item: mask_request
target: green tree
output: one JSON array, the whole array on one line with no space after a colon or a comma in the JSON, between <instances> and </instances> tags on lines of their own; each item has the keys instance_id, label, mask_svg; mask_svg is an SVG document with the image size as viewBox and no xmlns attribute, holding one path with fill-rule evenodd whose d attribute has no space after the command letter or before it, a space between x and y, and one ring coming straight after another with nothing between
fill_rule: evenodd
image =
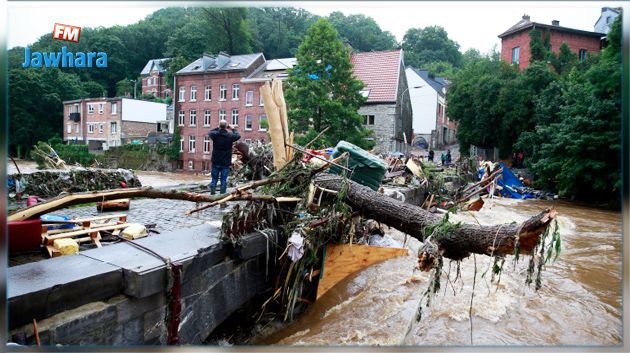
<instances>
[{"instance_id":1,"label":"green tree","mask_svg":"<svg viewBox=\"0 0 630 353\"><path fill-rule=\"evenodd\" d=\"M343 13L336 11L329 15L328 19L338 32L342 40L351 45L353 49L360 52L375 51L392 50L396 48L397 44L394 36L388 31L382 31L379 26L373 18L362 15L354 15L344 16Z\"/></svg>"},{"instance_id":2,"label":"green tree","mask_svg":"<svg viewBox=\"0 0 630 353\"><path fill-rule=\"evenodd\" d=\"M261 8L250 8L248 14L248 26L252 36L252 44L254 51L263 53L267 59L278 58L282 58L295 56L298 46L303 40L307 29L316 21L318 17L303 9L288 7L263 7Z\"/></svg>"},{"instance_id":3,"label":"green tree","mask_svg":"<svg viewBox=\"0 0 630 353\"><path fill-rule=\"evenodd\" d=\"M166 70L165 77L166 85L172 90L174 90L173 85L175 73L180 70L186 66L191 62L185 58L181 56L177 56L169 61L166 65Z\"/></svg>"},{"instance_id":4,"label":"green tree","mask_svg":"<svg viewBox=\"0 0 630 353\"><path fill-rule=\"evenodd\" d=\"M121 97L132 96L133 94L134 88L132 83L133 81L126 78L124 78L116 83L116 96Z\"/></svg>"},{"instance_id":5,"label":"green tree","mask_svg":"<svg viewBox=\"0 0 630 353\"><path fill-rule=\"evenodd\" d=\"M558 74L564 74L568 73L573 66L577 63L577 54L573 53L570 49L566 43L562 43L559 49L559 54L550 54L550 61L552 65L555 69Z\"/></svg>"},{"instance_id":6,"label":"green tree","mask_svg":"<svg viewBox=\"0 0 630 353\"><path fill-rule=\"evenodd\" d=\"M247 16L248 12L246 8L215 7L217 8L202 8L205 15L205 23L212 35L213 42L220 48L227 51L231 55L245 54L251 52L251 44L252 38L247 26Z\"/></svg>"},{"instance_id":7,"label":"green tree","mask_svg":"<svg viewBox=\"0 0 630 353\"><path fill-rule=\"evenodd\" d=\"M342 139L365 148L372 148L373 142L366 139L371 132L363 127L363 118L356 112L365 100L360 93L363 83L353 77L349 54L332 25L326 19L321 19L308 29L305 39L298 49L297 56L298 65L289 70L288 86L286 92L286 98L289 108L289 119L291 126L299 135L298 141L302 143L318 134L326 127L331 127L318 142L318 146L332 146Z\"/></svg>"},{"instance_id":8,"label":"green tree","mask_svg":"<svg viewBox=\"0 0 630 353\"><path fill-rule=\"evenodd\" d=\"M423 28L412 28L407 31L403 37L402 48L406 51L405 64L420 68L429 62L443 61L451 63L455 67L461 67L461 54L459 51L459 44L449 38L447 33L442 26L430 26Z\"/></svg>"},{"instance_id":9,"label":"green tree","mask_svg":"<svg viewBox=\"0 0 630 353\"><path fill-rule=\"evenodd\" d=\"M101 84L95 81L86 81L81 84L84 93L82 96L83 98L98 97L103 97L107 96L107 89Z\"/></svg>"}]
</instances>

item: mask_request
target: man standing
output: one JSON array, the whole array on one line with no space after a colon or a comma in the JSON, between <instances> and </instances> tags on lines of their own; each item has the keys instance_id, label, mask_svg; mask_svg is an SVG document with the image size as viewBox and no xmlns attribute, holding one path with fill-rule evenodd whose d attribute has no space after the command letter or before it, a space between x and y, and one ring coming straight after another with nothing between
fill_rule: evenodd
<instances>
[{"instance_id":1,"label":"man standing","mask_svg":"<svg viewBox=\"0 0 630 353\"><path fill-rule=\"evenodd\" d=\"M210 131L209 136L213 142L211 178L210 190L211 194L215 194L217 182L220 176L221 184L220 190L223 195L227 190L227 180L232 158L232 143L240 139L240 134L236 131L237 125L228 127L233 131L231 132L227 131L228 126L227 121L221 120L219 123L219 127Z\"/></svg>"}]
</instances>

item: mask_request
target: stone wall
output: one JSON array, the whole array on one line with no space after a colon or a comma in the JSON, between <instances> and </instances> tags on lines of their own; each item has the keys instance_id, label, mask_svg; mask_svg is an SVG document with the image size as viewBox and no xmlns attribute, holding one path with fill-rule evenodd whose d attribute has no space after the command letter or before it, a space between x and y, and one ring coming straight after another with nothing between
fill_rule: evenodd
<instances>
[{"instance_id":1,"label":"stone wall","mask_svg":"<svg viewBox=\"0 0 630 353\"><path fill-rule=\"evenodd\" d=\"M396 108L396 103L386 103L384 104L368 104L361 106L358 112L362 115L374 115L374 125L369 125L366 127L374 131L373 138L376 143L375 150L378 153L387 153L393 150L395 147L393 138L395 130Z\"/></svg>"},{"instance_id":2,"label":"stone wall","mask_svg":"<svg viewBox=\"0 0 630 353\"><path fill-rule=\"evenodd\" d=\"M89 250L76 254L8 268L8 287L9 327L11 335L26 334L28 344L33 342L32 318L36 319L42 345L128 345L167 344L168 313L167 270L163 261L126 243L120 243L97 249ZM244 237L242 247L237 250L217 238L219 230L216 226L205 224L198 227L141 239L137 242L174 262L183 263L179 333L180 344L199 344L227 317L255 296L270 287L273 268L266 272L267 241L260 233ZM271 259L278 254L269 254Z\"/></svg>"},{"instance_id":3,"label":"stone wall","mask_svg":"<svg viewBox=\"0 0 630 353\"><path fill-rule=\"evenodd\" d=\"M128 187L138 187L142 186L138 178L132 171L123 169L74 168L67 170L44 170L28 174L22 174L22 179L27 183L26 188L23 194L32 195L36 195L45 198L58 196L61 192L79 192L120 188L120 182L124 181ZM17 178L16 173L8 176L9 180ZM15 186L8 189L10 193L15 192Z\"/></svg>"}]
</instances>

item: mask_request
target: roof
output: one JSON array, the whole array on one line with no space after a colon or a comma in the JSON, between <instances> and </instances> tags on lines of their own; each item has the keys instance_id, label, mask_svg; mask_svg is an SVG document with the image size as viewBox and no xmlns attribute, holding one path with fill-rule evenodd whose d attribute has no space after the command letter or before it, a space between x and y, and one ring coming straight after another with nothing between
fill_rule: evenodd
<instances>
[{"instance_id":1,"label":"roof","mask_svg":"<svg viewBox=\"0 0 630 353\"><path fill-rule=\"evenodd\" d=\"M287 69L292 68L297 64L297 59L293 57L294 58L285 58L269 60L264 63L247 77L240 80L243 82L261 82L270 81L274 79L286 79L288 76Z\"/></svg>"},{"instance_id":2,"label":"roof","mask_svg":"<svg viewBox=\"0 0 630 353\"><path fill-rule=\"evenodd\" d=\"M408 67L426 82L431 87L438 93L441 94L444 87L448 85L448 81L442 77L434 77L432 78L428 70L422 69L417 69L412 67Z\"/></svg>"},{"instance_id":3,"label":"roof","mask_svg":"<svg viewBox=\"0 0 630 353\"><path fill-rule=\"evenodd\" d=\"M154 69L161 73L161 72L165 72L166 70L163 65L164 64L171 59L169 58L162 58L160 59L153 59L149 60L141 72L141 75L149 75L152 70Z\"/></svg>"},{"instance_id":4,"label":"roof","mask_svg":"<svg viewBox=\"0 0 630 353\"><path fill-rule=\"evenodd\" d=\"M354 73L357 78L365 83L364 91L367 91L367 103L390 102L395 102L397 99L397 92L400 73L400 68L403 54L402 50L396 50L394 51L364 52L352 54L351 62L354 67Z\"/></svg>"},{"instance_id":5,"label":"roof","mask_svg":"<svg viewBox=\"0 0 630 353\"><path fill-rule=\"evenodd\" d=\"M524 16L521 20L504 32L497 37L502 38L515 33L527 30L531 30L539 28L544 29L549 29L557 31L568 32L585 36L599 37L600 38L606 35L602 33L593 32L575 29L566 27L562 27L558 25L551 25L534 22L530 21L529 16Z\"/></svg>"},{"instance_id":6,"label":"roof","mask_svg":"<svg viewBox=\"0 0 630 353\"><path fill-rule=\"evenodd\" d=\"M222 52L217 55L205 54L200 58L191 63L177 72L177 74L184 74L207 73L233 71L241 71L250 67L259 57L263 56L264 59L263 53L259 53L231 56Z\"/></svg>"}]
</instances>

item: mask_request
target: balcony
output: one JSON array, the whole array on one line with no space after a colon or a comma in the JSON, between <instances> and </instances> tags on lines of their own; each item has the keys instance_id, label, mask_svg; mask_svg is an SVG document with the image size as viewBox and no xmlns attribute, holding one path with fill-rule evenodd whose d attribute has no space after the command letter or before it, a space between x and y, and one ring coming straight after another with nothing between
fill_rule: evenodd
<instances>
[{"instance_id":1,"label":"balcony","mask_svg":"<svg viewBox=\"0 0 630 353\"><path fill-rule=\"evenodd\" d=\"M80 115L80 113L76 112L72 113L69 113L69 120L76 122L79 122L81 118Z\"/></svg>"}]
</instances>

